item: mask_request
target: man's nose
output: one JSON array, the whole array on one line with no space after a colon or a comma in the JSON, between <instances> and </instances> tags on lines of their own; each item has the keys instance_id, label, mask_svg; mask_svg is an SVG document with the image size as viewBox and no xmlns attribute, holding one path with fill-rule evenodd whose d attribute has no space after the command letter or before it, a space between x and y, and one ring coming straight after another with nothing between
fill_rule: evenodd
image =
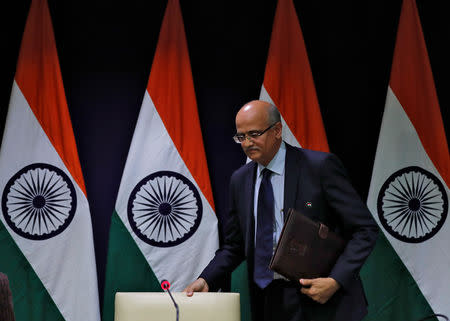
<instances>
[{"instance_id":1,"label":"man's nose","mask_svg":"<svg viewBox=\"0 0 450 321\"><path fill-rule=\"evenodd\" d=\"M241 142L241 144L243 147L252 146L254 142L252 141L254 140L249 137L247 136L246 135L244 141Z\"/></svg>"}]
</instances>

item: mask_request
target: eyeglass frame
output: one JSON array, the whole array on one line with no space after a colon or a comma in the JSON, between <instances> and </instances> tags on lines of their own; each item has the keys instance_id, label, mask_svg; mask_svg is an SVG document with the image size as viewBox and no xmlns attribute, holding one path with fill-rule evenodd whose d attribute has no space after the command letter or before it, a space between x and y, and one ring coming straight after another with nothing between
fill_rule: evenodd
<instances>
[{"instance_id":1,"label":"eyeglass frame","mask_svg":"<svg viewBox=\"0 0 450 321\"><path fill-rule=\"evenodd\" d=\"M247 133L239 134L239 135L243 135L243 137L242 141L239 140L238 135L238 133L233 136L233 139L236 143L241 144L247 139L249 141L256 139L261 136L276 125L279 122L275 122L265 129L261 131L255 130L256 131L251 131ZM251 133L252 135L249 134Z\"/></svg>"}]
</instances>

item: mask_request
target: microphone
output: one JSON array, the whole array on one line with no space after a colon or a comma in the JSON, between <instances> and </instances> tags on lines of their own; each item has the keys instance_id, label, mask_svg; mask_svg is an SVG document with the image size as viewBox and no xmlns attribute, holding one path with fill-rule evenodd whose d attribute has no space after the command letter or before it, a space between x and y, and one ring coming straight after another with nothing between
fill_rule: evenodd
<instances>
[{"instance_id":1,"label":"microphone","mask_svg":"<svg viewBox=\"0 0 450 321\"><path fill-rule=\"evenodd\" d=\"M176 321L180 320L179 319L179 310L178 306L173 297L169 289L170 289L170 282L164 279L164 280L161 281L161 288L165 291L167 291L170 296L171 300L172 300L176 310Z\"/></svg>"}]
</instances>

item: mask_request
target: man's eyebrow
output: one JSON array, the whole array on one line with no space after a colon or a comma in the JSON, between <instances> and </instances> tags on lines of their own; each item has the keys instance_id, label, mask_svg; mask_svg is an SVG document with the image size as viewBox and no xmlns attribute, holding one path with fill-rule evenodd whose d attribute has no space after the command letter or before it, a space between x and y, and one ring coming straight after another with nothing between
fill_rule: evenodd
<instances>
[{"instance_id":1,"label":"man's eyebrow","mask_svg":"<svg viewBox=\"0 0 450 321\"><path fill-rule=\"evenodd\" d=\"M258 129L252 129L246 132L245 133L255 132L259 132L262 130ZM235 134L244 134L244 132L238 132Z\"/></svg>"}]
</instances>

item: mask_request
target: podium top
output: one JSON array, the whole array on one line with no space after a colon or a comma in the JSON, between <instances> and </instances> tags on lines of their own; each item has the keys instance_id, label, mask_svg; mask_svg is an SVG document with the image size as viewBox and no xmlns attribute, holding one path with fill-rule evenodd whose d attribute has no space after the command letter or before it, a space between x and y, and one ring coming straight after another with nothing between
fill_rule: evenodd
<instances>
[{"instance_id":1,"label":"podium top","mask_svg":"<svg viewBox=\"0 0 450 321\"><path fill-rule=\"evenodd\" d=\"M196 293L191 297L187 297L186 293L180 292L171 292L175 300L179 307L179 320L186 321L240 321L240 308L239 293L216 293L212 292L204 293ZM176 321L176 311L172 301L168 293L158 292L117 292L115 298L115 321Z\"/></svg>"}]
</instances>

